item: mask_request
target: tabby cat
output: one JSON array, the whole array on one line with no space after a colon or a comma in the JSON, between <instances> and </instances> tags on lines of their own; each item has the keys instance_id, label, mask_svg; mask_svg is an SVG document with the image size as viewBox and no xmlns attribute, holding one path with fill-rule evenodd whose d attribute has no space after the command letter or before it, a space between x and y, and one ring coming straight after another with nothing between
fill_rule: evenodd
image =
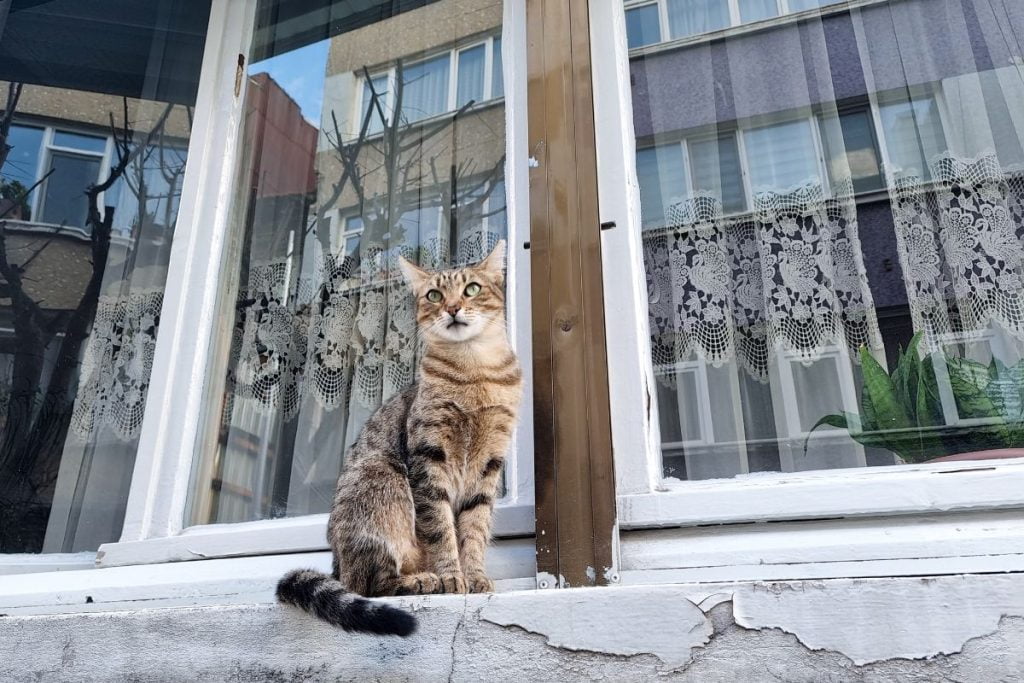
<instances>
[{"instance_id":1,"label":"tabby cat","mask_svg":"<svg viewBox=\"0 0 1024 683\"><path fill-rule=\"evenodd\" d=\"M415 617L404 611L359 597L439 593L489 592L494 588L484 568L494 500L521 397L521 370L508 341L505 322L504 273L505 244L502 240L480 264L460 269L428 273L402 258L399 265L417 300L417 324L425 345L417 383L390 399L369 419L348 454L329 516L327 535L334 559L332 576L310 569L291 571L278 583L277 598L346 630L407 636L416 629Z\"/></svg>"}]
</instances>

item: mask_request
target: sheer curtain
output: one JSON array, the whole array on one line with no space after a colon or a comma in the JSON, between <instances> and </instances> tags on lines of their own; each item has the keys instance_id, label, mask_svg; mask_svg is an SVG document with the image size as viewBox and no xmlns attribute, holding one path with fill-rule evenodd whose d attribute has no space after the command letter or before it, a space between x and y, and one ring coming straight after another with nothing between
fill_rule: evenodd
<instances>
[{"instance_id":1,"label":"sheer curtain","mask_svg":"<svg viewBox=\"0 0 1024 683\"><path fill-rule=\"evenodd\" d=\"M448 109L449 65L450 56L446 55L403 67L403 80L404 86L402 112L407 121L412 122L442 113Z\"/></svg>"},{"instance_id":2,"label":"sheer curtain","mask_svg":"<svg viewBox=\"0 0 1024 683\"><path fill-rule=\"evenodd\" d=\"M742 22L751 22L776 16L778 12L777 0L739 0L739 5L740 17Z\"/></svg>"},{"instance_id":3,"label":"sheer curtain","mask_svg":"<svg viewBox=\"0 0 1024 683\"><path fill-rule=\"evenodd\" d=\"M730 22L728 0L667 0L668 21L671 38L680 38L716 30L729 26Z\"/></svg>"},{"instance_id":4,"label":"sheer curtain","mask_svg":"<svg viewBox=\"0 0 1024 683\"><path fill-rule=\"evenodd\" d=\"M458 74L456 108L460 108L471 100L478 103L484 99L484 73L486 50L486 45L481 45L458 52Z\"/></svg>"}]
</instances>

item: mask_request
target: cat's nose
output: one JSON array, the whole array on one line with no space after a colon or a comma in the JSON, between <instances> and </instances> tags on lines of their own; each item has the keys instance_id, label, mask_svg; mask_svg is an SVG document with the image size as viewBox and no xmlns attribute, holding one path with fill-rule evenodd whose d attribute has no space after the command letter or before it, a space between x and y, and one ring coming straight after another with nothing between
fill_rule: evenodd
<instances>
[{"instance_id":1,"label":"cat's nose","mask_svg":"<svg viewBox=\"0 0 1024 683\"><path fill-rule=\"evenodd\" d=\"M462 307L458 305L451 305L446 307L448 314L454 318L458 314Z\"/></svg>"}]
</instances>

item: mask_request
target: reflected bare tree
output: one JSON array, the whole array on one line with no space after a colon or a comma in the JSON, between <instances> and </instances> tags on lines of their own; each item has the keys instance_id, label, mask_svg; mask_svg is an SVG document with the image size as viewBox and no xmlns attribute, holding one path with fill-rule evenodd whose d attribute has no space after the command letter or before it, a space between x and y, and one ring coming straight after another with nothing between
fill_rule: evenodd
<instances>
[{"instance_id":1,"label":"reflected bare tree","mask_svg":"<svg viewBox=\"0 0 1024 683\"><path fill-rule=\"evenodd\" d=\"M331 112L331 129L324 132L341 166L341 175L331 185L330 194L320 204L314 225L326 226L325 215L334 208L347 189L355 196L363 222L363 242L401 244L406 237L401 218L410 212L425 206L441 206L451 235L457 234L459 215L483 216L487 201L503 179L505 158L503 153L492 166L481 168L475 159L459 160L454 136L460 122L474 111L475 101L469 100L453 113L422 122L415 120L407 109L406 87L416 81L406 81L404 60L397 61L393 95L389 104L385 93L378 92L366 66L362 73L369 90L369 100L354 138L345 139L335 113ZM326 253L331 253L328 231L320 229L318 236Z\"/></svg>"},{"instance_id":2,"label":"reflected bare tree","mask_svg":"<svg viewBox=\"0 0 1024 683\"><path fill-rule=\"evenodd\" d=\"M167 105L149 132L138 135L130 123L127 98L123 102L120 125L111 111L109 123L115 154L105 179L84 189L87 200L86 231L88 235L91 271L75 307L65 312L48 311L27 292L26 267L52 243L52 238L64 228L57 227L47 240L14 263L8 244L7 216L20 202L10 202L0 214L0 298L9 300L13 331L13 370L0 437L0 552L39 552L76 395L81 353L95 315L110 250L114 207L99 207L100 196L113 187L144 154L153 154L154 142L162 133L174 105ZM14 82L8 86L5 109L0 120L0 169L10 150L7 140L23 85ZM46 179L46 175L24 191L21 202ZM137 196L143 211L147 203L144 193ZM44 359L53 344L52 364Z\"/></svg>"}]
</instances>

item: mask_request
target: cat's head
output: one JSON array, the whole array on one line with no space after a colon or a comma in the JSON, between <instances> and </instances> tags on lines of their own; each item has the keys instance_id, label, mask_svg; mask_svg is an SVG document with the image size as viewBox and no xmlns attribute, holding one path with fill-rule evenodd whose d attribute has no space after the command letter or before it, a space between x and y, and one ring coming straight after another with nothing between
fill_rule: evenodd
<instances>
[{"instance_id":1,"label":"cat's head","mask_svg":"<svg viewBox=\"0 0 1024 683\"><path fill-rule=\"evenodd\" d=\"M428 342L467 342L487 333L505 334L505 317L504 276L505 244L503 240L498 242L489 255L477 264L457 269L433 272L422 269L400 256L399 265L416 299L418 328Z\"/></svg>"}]
</instances>

